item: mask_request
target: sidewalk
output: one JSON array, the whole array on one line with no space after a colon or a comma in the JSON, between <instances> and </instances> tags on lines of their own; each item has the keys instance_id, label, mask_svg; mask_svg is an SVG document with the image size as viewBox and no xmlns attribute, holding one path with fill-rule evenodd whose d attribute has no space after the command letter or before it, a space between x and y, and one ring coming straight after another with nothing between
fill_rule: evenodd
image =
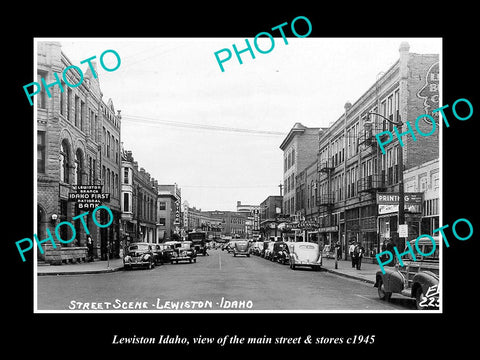
<instances>
[{"instance_id":1,"label":"sidewalk","mask_svg":"<svg viewBox=\"0 0 480 360\"><path fill-rule=\"evenodd\" d=\"M327 271L338 275L347 277L367 282L373 284L375 283L376 272L381 269L377 263L374 264L365 262L362 261L361 267L360 271L352 267L351 261L343 260L338 260L338 269L335 269L335 259L326 258L324 257L322 261L323 265L323 269Z\"/></svg>"},{"instance_id":2,"label":"sidewalk","mask_svg":"<svg viewBox=\"0 0 480 360\"><path fill-rule=\"evenodd\" d=\"M98 260L91 262L86 262L71 264L54 265L44 264L37 264L37 276L52 275L66 275L87 274L106 273L111 272L118 271L123 269L123 259L112 259L108 262L105 260Z\"/></svg>"}]
</instances>

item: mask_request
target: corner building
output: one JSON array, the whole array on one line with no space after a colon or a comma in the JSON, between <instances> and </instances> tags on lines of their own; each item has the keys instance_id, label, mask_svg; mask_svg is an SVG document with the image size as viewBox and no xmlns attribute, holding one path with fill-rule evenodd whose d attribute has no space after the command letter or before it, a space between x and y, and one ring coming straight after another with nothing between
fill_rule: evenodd
<instances>
[{"instance_id":1,"label":"corner building","mask_svg":"<svg viewBox=\"0 0 480 360\"><path fill-rule=\"evenodd\" d=\"M102 125L106 120L104 111L108 106L102 100L103 95L100 89L99 78L95 79L89 67L85 72L82 83L75 87L68 86L62 81L56 84L55 72L61 77L64 70L73 64L61 50L61 43L51 41L42 41L37 43L37 82L41 83L42 77L49 86L48 91L42 86L41 92L36 95L37 133L37 165L36 169L37 183L37 225L36 234L40 240L47 239L47 228L55 241L55 249L50 241L43 244L44 254L37 252L39 260L54 264L81 261L85 259L87 250L86 243L86 233L80 219L73 220L74 217L88 211L89 215L83 218L94 242L94 257L99 258L104 256L106 246L100 230L94 223L92 217L92 209L80 209L78 203L69 200L69 193L74 192L73 185L103 185L102 193L110 192L112 204L104 203L118 213L120 192L118 178L120 167L119 161L109 162L110 180L102 171L102 164L106 164L106 160L102 154L102 149L108 141L102 133ZM67 244L59 242L55 235L55 227L64 220L74 224L76 237ZM77 71L67 71L65 75L69 84L79 84L81 79ZM108 230L110 242L118 244L118 221ZM64 240L69 240L74 236L69 226L60 226L59 236ZM120 141L120 127L119 118L115 119L116 124L114 134L114 144ZM100 219L105 215L98 211L96 222L104 224L108 221ZM115 154L117 150L112 144L111 154Z\"/></svg>"},{"instance_id":2,"label":"corner building","mask_svg":"<svg viewBox=\"0 0 480 360\"><path fill-rule=\"evenodd\" d=\"M404 248L405 242L417 237L422 223L422 206L410 206L405 212L405 221L408 226L408 238L404 239L398 237L398 206L384 207L380 215L377 193L399 194L399 184L404 172L439 158L439 148L438 121L436 131L430 136L421 136L416 132L415 121L420 115L429 114L439 106L439 54L420 54L410 53L408 43L401 43L399 51L399 60L378 77L376 82L353 104L346 102L343 114L319 137L317 201L321 241L325 244L332 244L339 240L344 258L348 258L348 245L352 240L360 241L366 250L365 257L374 260L383 240L390 239L400 250ZM382 116L394 122L400 120L404 123L403 134L407 131L406 121L410 123L416 138L414 142L411 132L402 136L403 148L399 143L393 129L394 125L385 120ZM387 129L393 133L393 140L385 148L385 155L380 149L375 135ZM432 132L432 124L424 117L418 123L418 127L424 134ZM403 164L398 163L400 150L403 156Z\"/></svg>"}]
</instances>

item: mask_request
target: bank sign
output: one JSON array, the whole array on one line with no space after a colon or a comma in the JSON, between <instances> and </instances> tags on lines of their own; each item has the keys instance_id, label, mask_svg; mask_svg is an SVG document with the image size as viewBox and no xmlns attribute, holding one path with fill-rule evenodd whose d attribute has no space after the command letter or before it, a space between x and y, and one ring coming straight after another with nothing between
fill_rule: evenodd
<instances>
[{"instance_id":1,"label":"bank sign","mask_svg":"<svg viewBox=\"0 0 480 360\"><path fill-rule=\"evenodd\" d=\"M379 215L391 213L398 212L399 206L399 200L400 198L399 193L386 193L378 192L376 197L378 206L378 211ZM405 211L412 213L422 213L423 193L404 193L404 207Z\"/></svg>"},{"instance_id":2,"label":"bank sign","mask_svg":"<svg viewBox=\"0 0 480 360\"><path fill-rule=\"evenodd\" d=\"M68 201L75 202L78 209L92 209L103 204L105 202L110 202L110 193L102 193L102 185L71 185L70 191L68 194Z\"/></svg>"}]
</instances>

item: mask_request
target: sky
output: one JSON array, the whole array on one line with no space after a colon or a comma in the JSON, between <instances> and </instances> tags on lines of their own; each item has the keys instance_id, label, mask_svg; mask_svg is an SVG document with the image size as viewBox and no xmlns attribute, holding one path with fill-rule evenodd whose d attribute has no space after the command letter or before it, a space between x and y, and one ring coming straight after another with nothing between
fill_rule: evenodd
<instances>
[{"instance_id":1,"label":"sky","mask_svg":"<svg viewBox=\"0 0 480 360\"><path fill-rule=\"evenodd\" d=\"M53 38L62 44L62 50L73 64L85 70L88 65L79 62L95 55L100 83L105 103L111 98L116 110L121 110L122 119L121 138L125 150L132 150L135 161L161 184L178 184L182 191L182 200L202 210L236 210L236 203L258 205L269 196L279 194L279 184L283 182L283 154L279 147L285 137L297 121L308 127L327 127L342 115L346 101L354 103L375 81L379 73L387 71L398 59L400 42L408 41L412 53L442 54L442 38L288 38L288 44L276 37L273 50L266 54L259 53L253 46L253 39L249 39L255 55L255 59L247 52L241 54L243 64L239 64L232 49L234 43L240 51L246 47L244 38ZM121 63L117 70L109 72L102 69L99 62L100 54L109 49L115 50L121 58ZM230 49L233 58L223 63L225 71L221 71L213 53L225 48ZM106 66L112 68L117 64L112 53L106 53L104 59ZM258 44L261 49L267 49L271 46L269 38L261 38Z\"/></svg>"}]
</instances>

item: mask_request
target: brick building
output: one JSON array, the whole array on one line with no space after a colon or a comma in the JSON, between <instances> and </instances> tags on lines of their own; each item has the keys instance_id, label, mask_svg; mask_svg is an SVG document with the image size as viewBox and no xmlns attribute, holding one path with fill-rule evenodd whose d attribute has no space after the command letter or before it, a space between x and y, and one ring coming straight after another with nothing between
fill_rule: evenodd
<instances>
[{"instance_id":1,"label":"brick building","mask_svg":"<svg viewBox=\"0 0 480 360\"><path fill-rule=\"evenodd\" d=\"M181 199L181 189L175 184L171 185L158 185L157 206L157 242L160 242L173 240L173 235L177 234L180 238L181 234L182 220L181 212L182 214Z\"/></svg>"},{"instance_id":2,"label":"brick building","mask_svg":"<svg viewBox=\"0 0 480 360\"><path fill-rule=\"evenodd\" d=\"M380 150L375 135L386 130L393 131L393 125L385 120L382 116L396 122L401 119L404 123L409 122L414 130L416 118L438 107L438 66L439 56L435 54L418 54L410 53L408 44L402 43L399 50L400 54L398 61L377 79L375 83L353 104L346 102L343 114L319 138L318 166L319 174L317 200L321 241L325 244L331 244L339 240L346 257L348 243L353 240L359 240L365 248L367 258L373 258L378 251L384 233L401 249L404 239L399 239L397 230L398 216L394 206L391 212L379 214L376 193L398 193L402 173L399 162L399 151L402 151L404 172L439 157L438 131L427 137L417 136L413 142L411 134L402 137L404 147L400 146L397 139L385 146L385 155ZM421 207L417 207L414 211L406 211L405 219L409 229L408 241L418 236L422 216ZM419 123L420 130L425 133L429 133L433 126L423 119ZM378 231L388 225L388 232ZM404 124L403 131L408 130Z\"/></svg>"},{"instance_id":3,"label":"brick building","mask_svg":"<svg viewBox=\"0 0 480 360\"><path fill-rule=\"evenodd\" d=\"M121 154L122 162L121 211L121 229L123 245L133 242L144 242L155 243L157 240L156 230L157 216L157 203L158 183L143 167L139 168L138 163L134 159L131 151L124 151L123 148Z\"/></svg>"},{"instance_id":4,"label":"brick building","mask_svg":"<svg viewBox=\"0 0 480 360\"><path fill-rule=\"evenodd\" d=\"M281 144L280 148L283 152L284 163L283 188L283 210L285 214L295 215L296 211L295 197L296 191L296 187L295 183L296 175L303 170L316 159L318 150L318 137L320 128L308 128L300 123L296 123Z\"/></svg>"},{"instance_id":5,"label":"brick building","mask_svg":"<svg viewBox=\"0 0 480 360\"><path fill-rule=\"evenodd\" d=\"M38 83L42 77L49 86L46 90L44 86L36 97L37 131L37 229L36 233L39 240L46 239L49 231L54 239L56 248L49 242L44 243L44 254L38 252L39 260L56 264L84 259L86 254L86 233L80 219L73 220L73 217L89 211L90 215L83 217L94 241L94 257L102 257L102 246L100 229L94 224L91 216L92 208L80 208L77 201L70 200L69 196L77 185L105 185L106 178L101 171L103 159L101 150L106 140L102 133L102 125L108 120L104 117L103 110L106 106L103 102L98 77L94 78L90 70L85 71L83 80L80 85L73 87L68 86L62 81L56 83L55 73L60 74L72 64L65 54L61 51L61 44L53 41L37 42L37 63ZM66 244L59 242L54 235L56 226L66 220L74 225L76 235L74 240ZM111 192L112 206L116 208L118 199L115 183L115 176L119 171L119 165L110 164L114 179L107 190ZM71 70L64 73L69 84L81 83L80 73ZM73 231L67 226L59 226L59 235L64 241L73 238ZM97 211L98 223L106 223L99 218L105 216L107 212ZM119 122L116 137L120 142ZM117 236L113 227L113 237Z\"/></svg>"}]
</instances>

